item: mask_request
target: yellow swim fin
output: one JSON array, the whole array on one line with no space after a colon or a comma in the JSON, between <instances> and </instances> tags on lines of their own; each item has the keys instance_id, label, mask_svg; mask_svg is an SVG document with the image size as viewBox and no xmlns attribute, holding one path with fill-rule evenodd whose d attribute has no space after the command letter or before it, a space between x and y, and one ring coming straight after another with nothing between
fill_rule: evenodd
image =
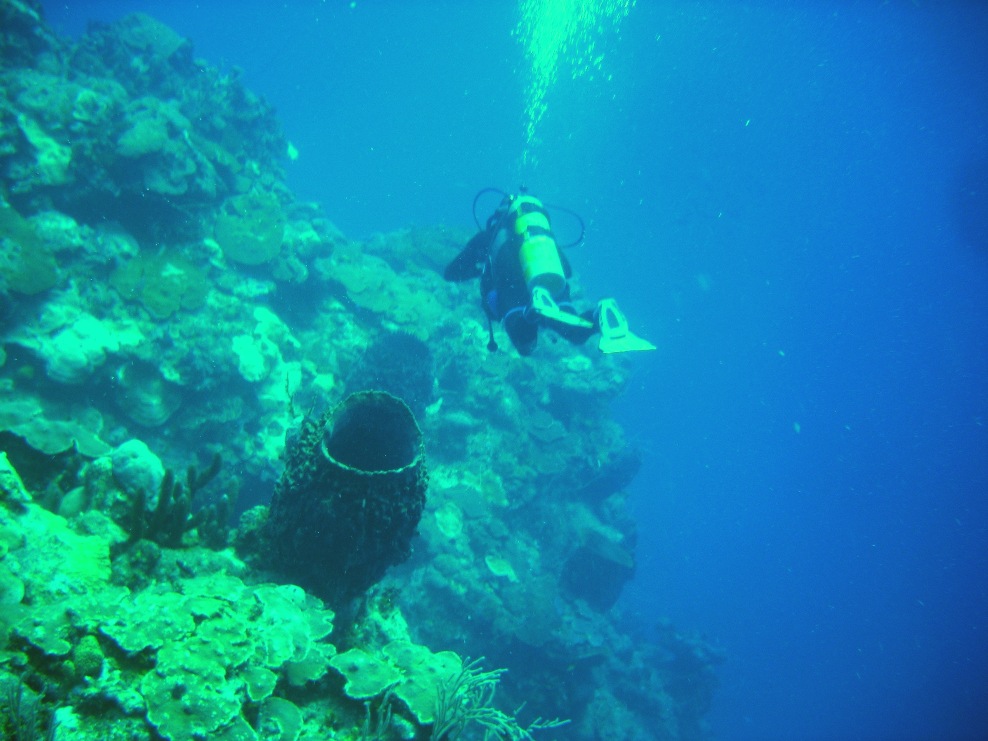
<instances>
[{"instance_id":1,"label":"yellow swim fin","mask_svg":"<svg viewBox=\"0 0 988 741\"><path fill-rule=\"evenodd\" d=\"M594 326L593 323L573 313L561 310L548 291L541 287L535 287L532 292L532 309L541 316L567 325L589 329Z\"/></svg>"},{"instance_id":2,"label":"yellow swim fin","mask_svg":"<svg viewBox=\"0 0 988 741\"><path fill-rule=\"evenodd\" d=\"M628 321L618 307L615 299L602 299L598 306L598 319L601 335L598 346L599 350L606 354L621 352L655 350L656 346L632 333L628 327Z\"/></svg>"}]
</instances>

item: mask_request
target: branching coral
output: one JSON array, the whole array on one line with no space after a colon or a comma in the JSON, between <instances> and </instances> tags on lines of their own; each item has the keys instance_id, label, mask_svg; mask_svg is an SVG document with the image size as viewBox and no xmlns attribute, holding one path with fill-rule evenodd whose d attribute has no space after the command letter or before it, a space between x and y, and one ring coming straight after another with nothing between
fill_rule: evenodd
<instances>
[{"instance_id":1,"label":"branching coral","mask_svg":"<svg viewBox=\"0 0 988 741\"><path fill-rule=\"evenodd\" d=\"M146 492L140 491L135 498L128 529L132 543L145 538L165 547L175 548L183 546L186 534L197 529L201 541L213 548L221 548L226 546L229 534L227 527L231 506L231 500L225 493L214 503L201 508L193 513L192 508L196 494L217 477L222 463L221 456L217 452L208 468L201 473L193 466L188 467L185 485L178 482L172 470L167 470L162 480L157 498L153 505L148 500Z\"/></svg>"},{"instance_id":2,"label":"branching coral","mask_svg":"<svg viewBox=\"0 0 988 741\"><path fill-rule=\"evenodd\" d=\"M490 737L515 741L530 740L534 731L557 728L567 724L569 720L537 718L525 726L520 725L515 717L493 706L496 688L505 669L485 670L481 668L482 657L464 664L461 671L443 680L438 686L433 727L431 737L432 741L453 741L462 737L467 728L474 725L484 729L485 738Z\"/></svg>"},{"instance_id":3,"label":"branching coral","mask_svg":"<svg viewBox=\"0 0 988 741\"><path fill-rule=\"evenodd\" d=\"M56 725L55 721L47 715L47 711L43 711L38 696L24 685L22 681L11 676L5 676L0 696L0 737L14 741L38 741L43 738L53 740Z\"/></svg>"}]
</instances>

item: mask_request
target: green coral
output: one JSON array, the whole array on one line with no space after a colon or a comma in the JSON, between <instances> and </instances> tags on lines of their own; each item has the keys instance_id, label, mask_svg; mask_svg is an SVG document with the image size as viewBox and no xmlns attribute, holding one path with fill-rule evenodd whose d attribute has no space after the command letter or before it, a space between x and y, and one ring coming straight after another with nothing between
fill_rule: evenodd
<instances>
[{"instance_id":1,"label":"green coral","mask_svg":"<svg viewBox=\"0 0 988 741\"><path fill-rule=\"evenodd\" d=\"M21 216L13 207L0 201L0 291L8 290L27 295L38 294L53 287L57 280L57 270L54 258L49 248L38 235L30 221Z\"/></svg>"},{"instance_id":2,"label":"green coral","mask_svg":"<svg viewBox=\"0 0 988 741\"><path fill-rule=\"evenodd\" d=\"M234 687L226 682L221 667L202 662L194 671L168 661L163 661L142 679L141 692L148 706L148 720L164 738L176 741L209 736L233 720L240 712L241 702Z\"/></svg>"},{"instance_id":3,"label":"green coral","mask_svg":"<svg viewBox=\"0 0 988 741\"><path fill-rule=\"evenodd\" d=\"M288 701L273 701L278 685L299 685L324 674L335 649L326 639L333 627L334 613L298 587L279 585L248 586L238 578L221 572L152 586L139 592L109 584L108 542L99 537L78 535L69 529L65 520L28 501L18 505L16 512L0 506L0 527L7 550L0 555L0 566L12 580L11 596L0 603L0 638L4 639L0 661L37 662L46 667L55 659L85 684L84 695L103 704L110 702L125 713L142 712L161 737L175 741L202 737L254 739L258 735L241 713L248 703L261 703L261 721L283 729L271 738L295 738L300 718Z\"/></svg>"},{"instance_id":4,"label":"green coral","mask_svg":"<svg viewBox=\"0 0 988 741\"><path fill-rule=\"evenodd\" d=\"M279 201L273 193L255 190L250 192L228 198L223 204L214 227L214 236L227 258L231 261L247 265L258 265L268 262L276 257L281 249L286 223Z\"/></svg>"},{"instance_id":5,"label":"green coral","mask_svg":"<svg viewBox=\"0 0 988 741\"><path fill-rule=\"evenodd\" d=\"M79 596L34 612L17 627L23 637L50 656L63 656L70 652L80 665L75 671L91 677L105 655L91 634L73 648L71 638L83 625L81 616L98 625L99 634L129 656L153 660L153 668L137 678L136 685L146 708L147 720L163 738L174 741L207 736L221 738L257 738L241 714L246 703L262 703L262 721L283 727L282 738L294 738L290 729L300 722L290 703L271 697L280 681L291 683L290 670L297 662L321 663L323 674L335 649L324 640L332 628L334 614L297 587L269 585L249 587L236 577L220 573L181 580L177 590L161 584L133 594L122 588L106 588L83 605ZM88 692L121 692L120 683L111 669Z\"/></svg>"},{"instance_id":6,"label":"green coral","mask_svg":"<svg viewBox=\"0 0 988 741\"><path fill-rule=\"evenodd\" d=\"M440 686L451 677L457 675L463 668L462 659L452 651L433 652L426 647L405 641L393 641L384 647L384 653L392 663L401 670L404 679L396 686L395 693L407 706L420 724L428 724L434 722Z\"/></svg>"},{"instance_id":7,"label":"green coral","mask_svg":"<svg viewBox=\"0 0 988 741\"><path fill-rule=\"evenodd\" d=\"M70 147L57 141L46 133L38 123L25 114L18 114L17 119L18 125L27 140L35 149L35 160L32 173L40 185L50 186L65 185L71 181L70 168L72 157L72 151Z\"/></svg>"},{"instance_id":8,"label":"green coral","mask_svg":"<svg viewBox=\"0 0 988 741\"><path fill-rule=\"evenodd\" d=\"M183 256L173 251L166 251L154 254L143 251L136 256L122 263L111 275L110 284L126 299L138 301L156 318L166 318L179 310L194 311L204 306L209 289L209 283L204 272Z\"/></svg>"},{"instance_id":9,"label":"green coral","mask_svg":"<svg viewBox=\"0 0 988 741\"><path fill-rule=\"evenodd\" d=\"M259 716L259 737L276 741L294 741L299 738L302 725L302 714L298 707L291 702L282 698L270 697L262 705Z\"/></svg>"},{"instance_id":10,"label":"green coral","mask_svg":"<svg viewBox=\"0 0 988 741\"><path fill-rule=\"evenodd\" d=\"M74 418L62 419L57 410L46 409L39 398L22 394L20 398L9 398L0 402L0 431L10 432L25 440L30 447L41 453L51 456L73 449L86 456L94 458L108 453L112 448L98 436L103 422L95 410L89 409L78 412Z\"/></svg>"},{"instance_id":11,"label":"green coral","mask_svg":"<svg viewBox=\"0 0 988 741\"><path fill-rule=\"evenodd\" d=\"M259 702L264 700L271 696L277 683L278 677L276 673L265 667L254 665L250 665L244 669L242 675L246 684L247 694L250 700L254 702Z\"/></svg>"},{"instance_id":12,"label":"green coral","mask_svg":"<svg viewBox=\"0 0 988 741\"><path fill-rule=\"evenodd\" d=\"M338 654L330 660L330 665L345 678L344 692L351 698L361 700L371 698L381 694L402 679L402 673L389 663L370 654L359 648L353 648L343 653Z\"/></svg>"},{"instance_id":13,"label":"green coral","mask_svg":"<svg viewBox=\"0 0 988 741\"><path fill-rule=\"evenodd\" d=\"M380 658L357 647L332 657L329 664L346 679L344 692L353 699L364 700L378 696L393 688L394 695L403 701L418 723L425 725L433 722L438 701L438 693L444 682L461 672L463 665L459 655L449 651L434 653L426 647L403 640L389 642L384 648Z\"/></svg>"},{"instance_id":14,"label":"green coral","mask_svg":"<svg viewBox=\"0 0 988 741\"><path fill-rule=\"evenodd\" d=\"M238 725L242 704L264 698L273 691L282 670L287 678L292 664L303 661L321 662L324 673L327 657L335 651L324 639L332 629L333 612L322 608L322 603L293 586L262 585L251 589L231 575L214 575L182 581L182 595L149 594L148 599L168 614L166 620L181 615L186 634L167 641L156 651L156 669L143 677L140 690L148 706L148 719L163 737L175 740L212 734L231 723ZM155 633L159 626L146 623L148 605L139 605L135 604L122 618L134 632ZM158 642L146 634L143 643Z\"/></svg>"},{"instance_id":15,"label":"green coral","mask_svg":"<svg viewBox=\"0 0 988 741\"><path fill-rule=\"evenodd\" d=\"M129 653L136 653L144 650L161 648L166 642L179 640L192 633L195 628L194 618L188 607L187 600L180 595L159 586L141 592L121 604L118 612L100 626L101 632L115 642L120 648Z\"/></svg>"}]
</instances>

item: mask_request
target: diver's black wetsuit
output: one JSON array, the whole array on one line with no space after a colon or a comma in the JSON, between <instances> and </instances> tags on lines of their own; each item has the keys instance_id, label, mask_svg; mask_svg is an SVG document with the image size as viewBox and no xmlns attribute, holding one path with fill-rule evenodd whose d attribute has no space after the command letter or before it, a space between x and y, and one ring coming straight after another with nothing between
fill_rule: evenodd
<instances>
[{"instance_id":1,"label":"diver's black wetsuit","mask_svg":"<svg viewBox=\"0 0 988 741\"><path fill-rule=\"evenodd\" d=\"M480 277L481 302L485 312L492 322L501 322L519 354L530 355L536 347L539 325L547 326L569 341L580 345L597 331L596 327L577 327L540 316L531 307L531 295L524 278L519 252L522 242L520 237L513 236L498 250L493 262L489 255L501 224L500 213L495 213L488 222L487 228L473 236L464 248L444 270L445 280L458 282ZM573 314L577 313L569 302L570 289L568 283L561 296L557 297L557 303L562 310ZM572 270L566 257L556 245L566 280L572 276ZM579 316L594 322L594 311L587 311Z\"/></svg>"}]
</instances>

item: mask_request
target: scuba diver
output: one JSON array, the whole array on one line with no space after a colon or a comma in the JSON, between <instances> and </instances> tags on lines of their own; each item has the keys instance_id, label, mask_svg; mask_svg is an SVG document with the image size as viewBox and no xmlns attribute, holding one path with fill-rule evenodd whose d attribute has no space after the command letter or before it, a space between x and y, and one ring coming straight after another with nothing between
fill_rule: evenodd
<instances>
[{"instance_id":1,"label":"scuba diver","mask_svg":"<svg viewBox=\"0 0 988 741\"><path fill-rule=\"evenodd\" d=\"M654 350L655 346L630 332L627 321L613 298L603 299L592 309L579 314L570 302L569 280L572 271L551 230L549 213L540 200L528 194L523 186L518 194L507 194L491 187L480 191L474 199L474 218L479 231L444 270L445 280L458 282L480 277L481 302L488 320L489 336L488 348L492 353L498 349L493 330L493 322L500 322L520 355L531 355L537 344L539 327L547 327L574 344L582 344L594 334L600 333L598 348L605 353L644 350ZM488 192L500 192L503 198L482 229L476 215L477 201ZM581 233L573 245L583 240L583 222L574 214L580 223Z\"/></svg>"}]
</instances>

